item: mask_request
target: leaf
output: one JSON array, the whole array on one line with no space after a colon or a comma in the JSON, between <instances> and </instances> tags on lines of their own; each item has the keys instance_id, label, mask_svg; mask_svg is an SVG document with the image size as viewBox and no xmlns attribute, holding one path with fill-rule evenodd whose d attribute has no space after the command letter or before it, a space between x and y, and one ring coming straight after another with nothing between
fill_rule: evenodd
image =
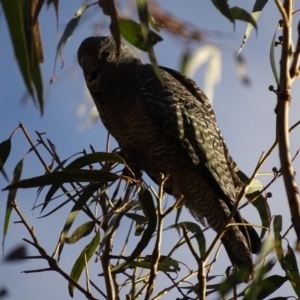
<instances>
[{"instance_id":1,"label":"leaf","mask_svg":"<svg viewBox=\"0 0 300 300\"><path fill-rule=\"evenodd\" d=\"M172 257L168 257L161 255L158 264L158 269L159 271L168 272L176 272L180 271L179 264L179 262L178 261L171 258ZM139 267L147 269L151 269L152 263L152 255L147 255L144 260L140 261L134 261L130 263L130 266L135 267Z\"/></svg>"},{"instance_id":2,"label":"leaf","mask_svg":"<svg viewBox=\"0 0 300 300\"><path fill-rule=\"evenodd\" d=\"M113 162L124 163L123 159L118 155L113 153L101 152L95 152L97 153L93 153L82 156L76 159L64 168L67 169L77 169L89 166L94 163L107 162ZM40 211L43 211L46 207L53 196L60 187L62 185L58 184L53 184L47 193L45 199L42 210ZM66 160L60 164L56 169L55 167L55 171L59 170Z\"/></svg>"},{"instance_id":3,"label":"leaf","mask_svg":"<svg viewBox=\"0 0 300 300\"><path fill-rule=\"evenodd\" d=\"M269 226L271 218L271 214L270 209L268 203L265 198L261 195L260 196L260 192L257 188L261 185L258 182L255 178L253 188L252 185L249 188L250 191L254 191L251 193L248 192L245 197L250 201L256 198L256 200L251 202L251 203L257 210L260 216L261 221L263 226L260 237L263 238ZM249 182L249 179L240 169L237 173L238 176L243 183L245 183Z\"/></svg>"},{"instance_id":4,"label":"leaf","mask_svg":"<svg viewBox=\"0 0 300 300\"><path fill-rule=\"evenodd\" d=\"M234 19L232 17L230 9L228 4L228 0L224 1L225 0L212 0L212 2L215 6L226 18L230 20L230 22L234 23Z\"/></svg>"},{"instance_id":5,"label":"leaf","mask_svg":"<svg viewBox=\"0 0 300 300\"><path fill-rule=\"evenodd\" d=\"M257 297L256 299L261 300L259 299L264 299L271 294L280 288L288 279L287 277L283 277L278 275L273 275L271 276L266 278L259 282L257 289L258 290Z\"/></svg>"},{"instance_id":6,"label":"leaf","mask_svg":"<svg viewBox=\"0 0 300 300\"><path fill-rule=\"evenodd\" d=\"M0 170L1 172L7 159L10 153L11 149L11 136L10 138L0 143Z\"/></svg>"},{"instance_id":7,"label":"leaf","mask_svg":"<svg viewBox=\"0 0 300 300\"><path fill-rule=\"evenodd\" d=\"M250 85L251 83L251 81L248 75L247 74L247 70L246 62L243 56L244 55L238 54L240 55L236 56L236 59L235 59L237 67L237 74L242 83L246 85Z\"/></svg>"},{"instance_id":8,"label":"leaf","mask_svg":"<svg viewBox=\"0 0 300 300\"><path fill-rule=\"evenodd\" d=\"M221 69L222 63L221 52L219 48L211 44L207 44L209 45L202 46L195 51L191 56L187 63L186 70L186 75L191 78L192 78L198 69L206 62L206 67L204 81L204 88L206 96L212 101L213 97L213 93L216 85L220 82L221 76Z\"/></svg>"},{"instance_id":9,"label":"leaf","mask_svg":"<svg viewBox=\"0 0 300 300\"><path fill-rule=\"evenodd\" d=\"M91 170L69 169L65 169L59 172L51 173L27 179L13 183L2 190L9 190L19 188L29 188L43 186L45 185L58 184L60 185L64 183L75 182L98 182L105 183L116 180L120 177L113 173L105 171L99 170Z\"/></svg>"},{"instance_id":10,"label":"leaf","mask_svg":"<svg viewBox=\"0 0 300 300\"><path fill-rule=\"evenodd\" d=\"M7 254L3 258L5 262L18 262L22 259L24 259L27 255L27 248L23 245L21 245L16 247Z\"/></svg>"},{"instance_id":11,"label":"leaf","mask_svg":"<svg viewBox=\"0 0 300 300\"><path fill-rule=\"evenodd\" d=\"M284 263L285 267L286 274L289 278L291 284L294 290L298 297L300 297L300 278L299 271L296 258L294 252L292 248L288 245L288 251L284 258L285 264Z\"/></svg>"},{"instance_id":12,"label":"leaf","mask_svg":"<svg viewBox=\"0 0 300 300\"><path fill-rule=\"evenodd\" d=\"M144 39L142 32L141 25L134 21L130 19L119 18L119 24L120 30L122 37L128 41L131 44L140 49L144 51L147 51L148 47L147 43ZM149 38L153 46L155 43L162 41L162 39L159 35L152 31L150 31L150 35Z\"/></svg>"},{"instance_id":13,"label":"leaf","mask_svg":"<svg viewBox=\"0 0 300 300\"><path fill-rule=\"evenodd\" d=\"M172 228L183 228L185 227L188 231L193 232L197 241L200 255L202 257L205 255L206 251L206 241L203 232L198 224L191 222L182 222L170 226L165 229L166 230Z\"/></svg>"},{"instance_id":14,"label":"leaf","mask_svg":"<svg viewBox=\"0 0 300 300\"><path fill-rule=\"evenodd\" d=\"M254 278L251 284L247 290L246 293L244 300L261 299L263 299L257 296L262 292L262 296L265 292L265 294L269 292L270 294L275 290L271 291L272 287L268 286L267 282L266 281L266 285L262 285L263 279L264 276L274 267L276 263L272 261L270 261L258 269L254 275ZM262 291L265 287L267 290Z\"/></svg>"},{"instance_id":15,"label":"leaf","mask_svg":"<svg viewBox=\"0 0 300 300\"><path fill-rule=\"evenodd\" d=\"M128 267L128 265L138 257L147 246L149 243L155 231L157 223L157 218L156 211L151 193L147 189L143 188L141 188L139 195L139 199L140 201L146 216L148 217L148 223L147 227L143 233L142 237L133 251L126 262L118 265L111 269L111 272L117 272Z\"/></svg>"},{"instance_id":16,"label":"leaf","mask_svg":"<svg viewBox=\"0 0 300 300\"><path fill-rule=\"evenodd\" d=\"M12 206L11 201L14 201L16 197L17 190L15 189L13 189L9 191L7 200L6 205L5 215L3 229L3 240L2 244L4 248L5 238L5 237L8 231L10 218L11 216L12 210ZM13 181L12 179L12 184L19 181L22 173L23 163L23 159L21 159L16 166L14 170Z\"/></svg>"},{"instance_id":17,"label":"leaf","mask_svg":"<svg viewBox=\"0 0 300 300\"><path fill-rule=\"evenodd\" d=\"M86 166L88 166L94 163L105 162L115 162L124 164L124 160L118 155L113 153L101 152L95 152L97 153L93 153L82 156L78 158L73 161L67 166L66 165L66 169L73 169L82 168Z\"/></svg>"},{"instance_id":18,"label":"leaf","mask_svg":"<svg viewBox=\"0 0 300 300\"><path fill-rule=\"evenodd\" d=\"M87 222L81 225L74 230L70 237L65 237L65 242L68 244L73 244L80 240L82 238L90 234L93 230L95 226L95 222L93 221L89 221L91 222Z\"/></svg>"},{"instance_id":19,"label":"leaf","mask_svg":"<svg viewBox=\"0 0 300 300\"><path fill-rule=\"evenodd\" d=\"M269 0L256 0L251 14L252 18L257 22L257 21L260 16L261 12L268 1ZM254 27L251 23L252 22L248 22L248 23L244 36L242 43L239 50L238 51L237 56L239 56L239 55L250 36Z\"/></svg>"},{"instance_id":20,"label":"leaf","mask_svg":"<svg viewBox=\"0 0 300 300\"><path fill-rule=\"evenodd\" d=\"M83 207L92 196L94 192L98 190L100 185L96 184L91 184L86 187L81 195L72 208L65 222L62 232L62 238L66 237L70 229L79 213ZM60 257L64 246L64 242L59 245L58 254L58 260L60 260Z\"/></svg>"},{"instance_id":21,"label":"leaf","mask_svg":"<svg viewBox=\"0 0 300 300\"><path fill-rule=\"evenodd\" d=\"M249 271L242 268L240 268L235 270L223 281L223 282L219 284L218 290L221 295L223 297L228 293L238 284L242 283L249 274Z\"/></svg>"},{"instance_id":22,"label":"leaf","mask_svg":"<svg viewBox=\"0 0 300 300\"><path fill-rule=\"evenodd\" d=\"M25 7L25 2L17 0L1 0L3 10L8 26L10 34L11 39L13 44L14 52L16 58L24 81L28 92L35 102L36 97L35 93L36 92L38 96L39 106L41 113L43 113L43 100L42 96L43 92L40 84L42 81L40 75L40 73L35 46L33 50L34 55L30 56L29 50L29 46L27 43L26 36L24 28L25 22L25 18L32 20L31 9L24 10L23 4ZM35 92L34 90L32 84L35 86Z\"/></svg>"},{"instance_id":23,"label":"leaf","mask_svg":"<svg viewBox=\"0 0 300 300\"><path fill-rule=\"evenodd\" d=\"M87 4L83 4L77 11L71 20L67 24L62 36L59 41L57 46L55 59L54 64L53 77L50 82L51 84L54 80L56 64L58 58L61 54L63 48L72 35L74 31L78 25L81 17L86 10L88 6Z\"/></svg>"},{"instance_id":24,"label":"leaf","mask_svg":"<svg viewBox=\"0 0 300 300\"><path fill-rule=\"evenodd\" d=\"M141 28L142 34L147 45L147 50L151 64L155 73L162 85L166 84L165 83L156 59L155 54L150 36L151 36L150 33L148 21L149 12L148 14L147 1L145 0L136 0L138 11L139 17L141 24Z\"/></svg>"},{"instance_id":25,"label":"leaf","mask_svg":"<svg viewBox=\"0 0 300 300\"><path fill-rule=\"evenodd\" d=\"M235 6L230 9L231 15L231 17L235 20L239 20L244 21L250 23L257 31L257 26L255 21L251 15L245 10L239 7Z\"/></svg>"},{"instance_id":26,"label":"leaf","mask_svg":"<svg viewBox=\"0 0 300 300\"><path fill-rule=\"evenodd\" d=\"M100 240L100 234L101 233L97 232L91 242L84 248L79 256L76 261L71 271L70 276L75 282L78 282L79 278L80 278L81 274L85 267L85 260L88 262L92 256L95 252L96 249L99 244ZM69 293L71 297L73 297L73 293L74 287L69 281L68 287Z\"/></svg>"},{"instance_id":27,"label":"leaf","mask_svg":"<svg viewBox=\"0 0 300 300\"><path fill-rule=\"evenodd\" d=\"M59 0L48 0L47 3L48 8L52 2L53 5L55 10L56 18L57 32L58 32L59 16Z\"/></svg>"},{"instance_id":28,"label":"leaf","mask_svg":"<svg viewBox=\"0 0 300 300\"><path fill-rule=\"evenodd\" d=\"M188 63L191 58L191 54L190 51L185 51L187 52L184 52L181 58L180 67L179 69L181 73L187 76L186 70L187 70Z\"/></svg>"},{"instance_id":29,"label":"leaf","mask_svg":"<svg viewBox=\"0 0 300 300\"><path fill-rule=\"evenodd\" d=\"M284 261L283 251L282 244L282 237L280 233L282 229L282 216L280 215L276 215L274 218L273 222L273 226L275 241L275 249L277 257L280 263L283 270L285 270Z\"/></svg>"},{"instance_id":30,"label":"leaf","mask_svg":"<svg viewBox=\"0 0 300 300\"><path fill-rule=\"evenodd\" d=\"M127 213L124 215L131 219L135 221L138 224L144 224L148 223L148 218L145 217L145 216L133 213Z\"/></svg>"},{"instance_id":31,"label":"leaf","mask_svg":"<svg viewBox=\"0 0 300 300\"><path fill-rule=\"evenodd\" d=\"M278 24L278 25L272 39L270 47L270 61L271 67L277 86L279 85L279 79L276 65L275 54L275 44L276 36L277 32L280 27L280 24Z\"/></svg>"}]
</instances>

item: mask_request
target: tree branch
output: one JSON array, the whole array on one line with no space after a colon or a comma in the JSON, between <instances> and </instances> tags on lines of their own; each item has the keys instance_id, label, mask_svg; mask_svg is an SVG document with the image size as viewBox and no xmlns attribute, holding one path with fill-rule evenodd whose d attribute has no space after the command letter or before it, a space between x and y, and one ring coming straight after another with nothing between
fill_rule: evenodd
<instances>
[{"instance_id":1,"label":"tree branch","mask_svg":"<svg viewBox=\"0 0 300 300\"><path fill-rule=\"evenodd\" d=\"M290 151L289 129L288 126L289 108L291 100L291 87L292 81L289 68L293 54L291 34L292 30L292 22L293 0L285 0L283 4L278 0L275 1L282 15L283 19L282 28L283 26L282 45L282 50L280 64L280 80L278 88L277 105L275 111L277 115L276 122L276 132L279 145L279 154L281 166L281 169L283 177L294 227L297 237L297 248L300 249L300 201L299 192L295 178L292 163L292 159Z\"/></svg>"}]
</instances>

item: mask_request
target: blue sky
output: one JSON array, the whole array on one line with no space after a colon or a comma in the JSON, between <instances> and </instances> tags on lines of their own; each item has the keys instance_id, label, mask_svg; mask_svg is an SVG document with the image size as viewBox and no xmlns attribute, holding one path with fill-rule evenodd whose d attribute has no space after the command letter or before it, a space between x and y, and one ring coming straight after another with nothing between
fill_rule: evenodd
<instances>
[{"instance_id":1,"label":"blue sky","mask_svg":"<svg viewBox=\"0 0 300 300\"><path fill-rule=\"evenodd\" d=\"M219 125L234 159L246 174L251 175L262 152L268 150L275 138L275 113L276 95L268 91L269 84L275 85L269 62L269 48L280 16L273 1L269 1L258 23L258 34L253 34L242 52L247 62L247 72L251 80L251 86L244 86L237 77L234 56L241 43L246 24L238 21L234 32L232 24L219 13L209 1L191 1L164 0L161 5L181 18L193 23L200 28L209 30L206 40L218 46L222 55L222 68L221 81L214 91L214 107ZM46 103L44 116L42 118L30 99L27 104L20 104L25 90L14 56L4 16L0 20L0 88L1 92L0 107L0 142L8 138L21 121L30 133L32 139L36 140L35 130L42 132L56 145L57 152L62 159L88 148L90 144L98 151L105 151L106 133L101 122L88 123L88 112L93 106L86 92L83 77L76 61L77 49L83 39L95 33L92 24L105 21L106 27L101 34L107 35L108 18L102 14L98 6L93 6L82 19L80 25L63 50L64 67L60 69L60 59L57 63L55 84L48 85L52 76L55 53L58 40L55 15L53 7L43 8L40 17L40 26L44 51L45 63L41 66L44 82ZM15 265L0 265L1 286L6 286L10 292L10 299L67 299L67 283L57 274L50 273L22 274L22 270L47 267L44 262L30 261ZM36 195L36 190L19 190L17 196L17 202L28 221L34 227L42 245L52 254L70 206L47 218L39 220L39 209L31 211ZM162 31L163 41L155 46L156 55L160 65L176 69L180 66L179 62L186 45ZM282 178L269 189L274 194L270 201L272 215L282 214L284 219L284 231L291 223ZM12 141L12 150L6 166L6 170L11 180L14 167L30 147L19 129ZM78 0L60 2L59 29L61 35L65 26L83 2ZM21 224L12 224L6 239L5 249L8 250L29 236ZM76 247L67 246L68 254L63 256L59 266L69 270L83 247L89 242L88 237ZM23 178L40 175L45 172L33 153L25 159ZM297 96L299 92L299 85L296 81L293 87L293 101L291 105L290 125L294 124L299 118L300 105ZM279 167L277 148L262 170L269 173L274 166ZM293 156L300 147L298 128L291 135L291 150ZM260 223L255 210L249 209L242 214L252 222ZM8 192L0 192L0 211L3 217ZM287 282L276 295L289 295L293 294L290 286ZM197 83L202 87L204 71L202 67L194 76ZM229 263L222 249L222 259L225 265L220 265L220 273ZM295 240L295 236L293 231L287 236L293 247ZM78 113L79 107L85 107L87 111L83 118ZM185 211L181 219L193 221L192 217ZM296 159L294 166L296 173L300 167L299 159ZM246 9L251 12L253 1L248 1ZM1 176L0 181L0 188L7 186L5 181ZM231 5L240 5L241 1L230 1ZM74 299L83 298L77 290ZM262 181L266 183L272 178L261 177ZM29 247L30 255L36 255L35 251ZM98 274L100 270L90 268L94 274ZM147 56L139 52L142 58L147 62ZM43 151L46 162L51 160ZM12 221L19 220L14 213ZM173 203L170 196L167 203ZM214 236L211 231L208 240ZM168 222L174 221L174 215ZM283 272L279 271L280 275L284 276ZM78 223L84 219L79 218ZM217 31L223 34L217 35Z\"/></svg>"}]
</instances>

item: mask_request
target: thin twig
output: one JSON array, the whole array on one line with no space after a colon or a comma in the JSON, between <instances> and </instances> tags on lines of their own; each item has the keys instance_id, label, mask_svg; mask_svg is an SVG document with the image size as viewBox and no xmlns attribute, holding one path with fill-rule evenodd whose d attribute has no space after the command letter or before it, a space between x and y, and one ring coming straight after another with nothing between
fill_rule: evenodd
<instances>
[{"instance_id":1,"label":"thin twig","mask_svg":"<svg viewBox=\"0 0 300 300\"><path fill-rule=\"evenodd\" d=\"M27 273L37 272L50 271L55 271L57 272L80 291L84 294L86 298L92 300L96 300L91 293L87 291L82 287L73 279L67 274L58 266L57 262L53 257L49 256L44 248L40 246L36 237L34 231L29 225L23 216L17 205L15 201L11 201L11 204L14 209L22 221L22 222L26 228L30 235L33 241L34 242L31 242L27 240L25 240L31 243L38 251L43 259L47 260L48 263L50 268L41 269L37 270L25 271Z\"/></svg>"},{"instance_id":2,"label":"thin twig","mask_svg":"<svg viewBox=\"0 0 300 300\"><path fill-rule=\"evenodd\" d=\"M183 226L183 234L187 243L188 246L197 263L198 267L198 280L199 284L198 295L200 300L205 300L206 298L206 280L205 265L205 260L203 260L199 257L194 248L188 235L188 232L185 226Z\"/></svg>"},{"instance_id":3,"label":"thin twig","mask_svg":"<svg viewBox=\"0 0 300 300\"><path fill-rule=\"evenodd\" d=\"M152 253L152 258L150 274L149 278L147 291L146 293L145 300L149 300L151 295L153 292L155 284L155 279L158 272L158 267L160 256L161 241L162 237L163 223L164 218L163 214L162 203L164 195L164 191L163 188L165 183L169 176L165 176L164 174L161 174L161 182L159 188L158 198L157 198L158 224L155 246Z\"/></svg>"}]
</instances>

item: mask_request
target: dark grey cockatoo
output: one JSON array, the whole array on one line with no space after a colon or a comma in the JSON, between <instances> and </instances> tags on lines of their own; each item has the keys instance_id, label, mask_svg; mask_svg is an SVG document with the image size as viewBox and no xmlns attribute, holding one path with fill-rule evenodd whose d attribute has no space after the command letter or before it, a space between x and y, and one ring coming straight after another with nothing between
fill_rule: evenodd
<instances>
[{"instance_id":1,"label":"dark grey cockatoo","mask_svg":"<svg viewBox=\"0 0 300 300\"><path fill-rule=\"evenodd\" d=\"M177 198L184 196L183 202L193 216L203 224L208 223L217 233L223 228L234 204L241 185L240 181L236 174L237 168L229 153L216 121L216 117L206 96L194 81L175 71L164 67L159 68L166 84L162 85L155 74L151 65L143 63L125 43L121 43L118 60L116 46L113 37L97 37L86 38L80 46L78 52L78 60L83 71L87 86L98 110L101 119L108 131L118 142L124 159L133 170L143 170L156 182L160 182L161 173L169 176L164 186L165 191ZM245 267L249 273L248 280L253 272L252 253L258 253L260 246L260 240L255 230L251 226L231 225L222 237L222 241L233 265L239 268ZM246 223L238 211L230 223Z\"/></svg>"}]
</instances>

